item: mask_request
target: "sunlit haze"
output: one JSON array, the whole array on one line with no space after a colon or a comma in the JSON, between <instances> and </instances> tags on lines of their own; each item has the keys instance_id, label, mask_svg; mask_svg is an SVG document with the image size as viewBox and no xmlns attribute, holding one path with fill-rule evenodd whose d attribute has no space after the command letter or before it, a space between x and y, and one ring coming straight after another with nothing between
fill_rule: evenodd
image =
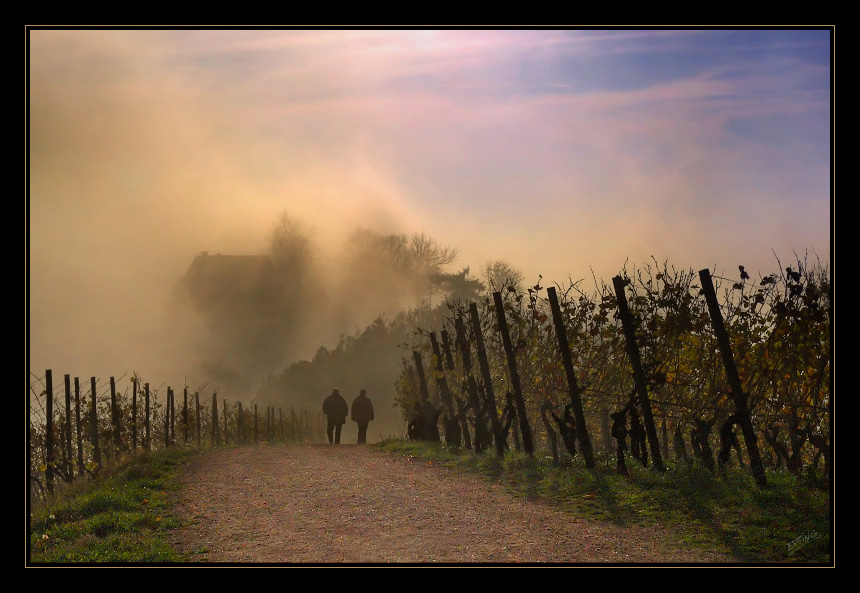
<instances>
[{"instance_id":1,"label":"sunlit haze","mask_svg":"<svg viewBox=\"0 0 860 593\"><path fill-rule=\"evenodd\" d=\"M291 30L34 30L29 30L27 247L28 371L103 377L133 372L181 387L201 354L187 348L197 322L167 314L173 290L198 254L266 254L273 229L284 212L312 231L324 265L333 267L347 237L359 227L382 233L423 233L460 252L451 272L501 259L523 272L526 282L562 283L594 276L608 282L626 265L667 261L677 269L710 269L734 279L741 263L754 277L807 252L829 265L833 238L831 180L832 30ZM318 309L319 323L298 337L274 372L374 320L373 302L350 309L349 286L332 277L343 273L327 267L317 287L338 310Z\"/></svg>"}]
</instances>

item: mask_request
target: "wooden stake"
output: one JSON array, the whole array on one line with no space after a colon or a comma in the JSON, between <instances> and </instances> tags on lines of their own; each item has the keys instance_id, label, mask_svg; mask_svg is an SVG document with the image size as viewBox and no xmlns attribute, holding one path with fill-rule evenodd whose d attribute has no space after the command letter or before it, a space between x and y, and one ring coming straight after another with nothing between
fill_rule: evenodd
<instances>
[{"instance_id":1,"label":"wooden stake","mask_svg":"<svg viewBox=\"0 0 860 593\"><path fill-rule=\"evenodd\" d=\"M570 400L572 404L576 425L576 434L587 469L593 469L595 465L592 447L586 424L580 393L572 361L569 342L557 294L554 287L548 287L547 291L552 312L554 324L558 342L560 354L567 379Z\"/></svg>"},{"instance_id":2,"label":"wooden stake","mask_svg":"<svg viewBox=\"0 0 860 593\"><path fill-rule=\"evenodd\" d=\"M524 450L528 455L532 456L534 451L531 428L528 422L526 408L523 395L514 352L505 315L501 293L497 291L493 294L499 331L502 336L504 348L506 355L517 413Z\"/></svg>"},{"instance_id":3,"label":"wooden stake","mask_svg":"<svg viewBox=\"0 0 860 593\"><path fill-rule=\"evenodd\" d=\"M632 365L635 385L643 415L654 468L661 472L665 471L662 459L658 437L650 404L646 380L635 335L635 326L627 302L625 291L626 281L620 276L613 277L613 282L618 302L618 308L626 340L627 351Z\"/></svg>"},{"instance_id":4,"label":"wooden stake","mask_svg":"<svg viewBox=\"0 0 860 593\"><path fill-rule=\"evenodd\" d=\"M710 273L708 269L702 269L699 275L712 323L723 361L731 391L731 395L746 444L751 467L755 481L758 487L763 488L767 486L767 481L763 464L757 445L757 438L754 431L747 402L747 395L743 392L742 384L735 363L728 334L725 328L722 316Z\"/></svg>"}]
</instances>

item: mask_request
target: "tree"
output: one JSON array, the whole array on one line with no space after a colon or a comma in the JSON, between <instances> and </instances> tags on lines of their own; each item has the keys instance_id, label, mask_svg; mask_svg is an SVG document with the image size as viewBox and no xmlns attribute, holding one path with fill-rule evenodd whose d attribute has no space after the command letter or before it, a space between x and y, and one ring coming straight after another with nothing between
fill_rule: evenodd
<instances>
[{"instance_id":1,"label":"tree","mask_svg":"<svg viewBox=\"0 0 860 593\"><path fill-rule=\"evenodd\" d=\"M344 279L357 300L365 300L381 308L371 313L393 312L405 306L412 306L425 299L429 300L445 284L456 283L456 279L443 273L443 267L456 261L459 254L457 249L441 245L434 239L423 233L416 233L410 236L403 234L381 234L368 229L358 228L350 237L347 244Z\"/></svg>"},{"instance_id":2,"label":"tree","mask_svg":"<svg viewBox=\"0 0 860 593\"><path fill-rule=\"evenodd\" d=\"M295 282L301 282L307 275L314 263L315 257L315 246L309 229L301 222L284 212L280 217L271 234L269 253L275 268L278 272L287 276Z\"/></svg>"},{"instance_id":3,"label":"tree","mask_svg":"<svg viewBox=\"0 0 860 593\"><path fill-rule=\"evenodd\" d=\"M432 275L429 280L433 288L434 292L439 292L444 295L444 299L454 302L466 303L477 300L486 286L480 280L469 277L471 268L467 267L455 273L437 273Z\"/></svg>"},{"instance_id":4,"label":"tree","mask_svg":"<svg viewBox=\"0 0 860 593\"><path fill-rule=\"evenodd\" d=\"M439 272L442 267L455 262L459 256L459 251L455 248L439 245L436 240L422 233L414 233L411 238L411 245L410 254L415 270L428 276Z\"/></svg>"},{"instance_id":5,"label":"tree","mask_svg":"<svg viewBox=\"0 0 860 593\"><path fill-rule=\"evenodd\" d=\"M524 277L523 273L506 262L502 260L496 260L492 261L488 261L482 265L479 274L479 278L484 284L486 288L490 292L503 291L510 289L516 292L522 292Z\"/></svg>"}]
</instances>

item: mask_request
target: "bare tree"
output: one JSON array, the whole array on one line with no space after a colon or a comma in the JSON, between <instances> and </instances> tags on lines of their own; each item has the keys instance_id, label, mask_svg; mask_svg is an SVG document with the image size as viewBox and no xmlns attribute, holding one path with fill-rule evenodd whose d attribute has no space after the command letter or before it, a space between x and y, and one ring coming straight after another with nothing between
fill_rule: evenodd
<instances>
[{"instance_id":1,"label":"bare tree","mask_svg":"<svg viewBox=\"0 0 860 593\"><path fill-rule=\"evenodd\" d=\"M450 264L456 261L459 255L458 249L439 245L436 240L422 233L414 233L411 238L411 244L410 255L413 261L413 268L420 273L427 275L438 273L443 266Z\"/></svg>"},{"instance_id":2,"label":"bare tree","mask_svg":"<svg viewBox=\"0 0 860 593\"><path fill-rule=\"evenodd\" d=\"M443 272L444 266L455 262L459 254L457 249L439 244L435 239L423 233L405 234L383 234L367 229L359 228L351 235L347 244L347 267L346 279L354 296L358 299L368 300L381 310L389 309L394 310L415 304L416 299L428 299L438 292L447 290L447 284L456 283L457 278Z\"/></svg>"},{"instance_id":3,"label":"bare tree","mask_svg":"<svg viewBox=\"0 0 860 593\"><path fill-rule=\"evenodd\" d=\"M290 275L294 281L299 281L306 276L315 261L315 249L310 230L302 223L285 212L280 217L272 232L269 254L276 269L280 272Z\"/></svg>"},{"instance_id":4,"label":"bare tree","mask_svg":"<svg viewBox=\"0 0 860 593\"><path fill-rule=\"evenodd\" d=\"M524 280L523 273L506 262L502 260L488 261L482 265L479 274L479 278L490 292L502 291L507 289L512 288L518 292L522 291L522 284Z\"/></svg>"}]
</instances>

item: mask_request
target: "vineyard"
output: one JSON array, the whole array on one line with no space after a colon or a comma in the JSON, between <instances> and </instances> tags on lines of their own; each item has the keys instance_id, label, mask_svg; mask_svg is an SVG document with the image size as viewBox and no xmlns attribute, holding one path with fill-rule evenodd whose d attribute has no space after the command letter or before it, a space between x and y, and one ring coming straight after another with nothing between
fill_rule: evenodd
<instances>
[{"instance_id":1,"label":"vineyard","mask_svg":"<svg viewBox=\"0 0 860 593\"><path fill-rule=\"evenodd\" d=\"M767 487L767 468L781 468L828 488L832 454L832 277L823 265L799 260L782 271L754 279L739 265L739 278L714 277L709 270L681 271L657 263L619 275L587 293L579 282L563 287L502 285L480 303L447 303L446 313L435 318L436 327L416 327L397 385L398 400L412 439L444 442L450 446L503 455L512 447L531 456L547 451L558 464L562 458L578 460L593 469L597 452L614 457L615 471L625 475L631 462L662 472L669 467L700 466L716 474L731 464L747 467L757 486Z\"/></svg>"},{"instance_id":2,"label":"vineyard","mask_svg":"<svg viewBox=\"0 0 860 593\"><path fill-rule=\"evenodd\" d=\"M511 449L552 458L554 464L575 461L592 470L599 459L610 460L614 471L624 475L632 462L657 471L697 466L715 474L732 464L746 468L759 488L767 485L767 469L783 469L828 489L832 455L832 276L818 261L799 260L779 272L753 279L739 266L737 278L716 277L709 271L678 271L662 263L626 271L586 292L581 281L567 285L522 287L520 282L501 283L476 301L448 300L434 308L426 306L390 322L376 321L358 338L342 340L344 348L286 370L275 383L263 387L277 394L290 391L289 379L335 357L344 360L355 353L355 368L371 369L365 349L387 349L409 322L412 344L401 344L407 351L392 379L396 400L411 440L437 442L462 451L503 456ZM183 388L178 401L173 389L153 389L137 375L101 383L91 376L88 386L66 374L60 386L50 369L42 377L31 374L28 384L28 472L31 495L47 498L59 483L69 483L135 452L174 446L208 447L259 442L323 442L321 415L303 409L249 406ZM325 366L324 381L332 380L331 368Z\"/></svg>"},{"instance_id":3,"label":"vineyard","mask_svg":"<svg viewBox=\"0 0 860 593\"><path fill-rule=\"evenodd\" d=\"M58 390L54 386L53 371L48 369L43 377L31 378L28 395L28 471L30 496L44 500L54 493L58 483L71 483L77 479L95 476L105 465L114 464L131 455L164 447L181 446L200 448L261 443L296 443L321 442L324 437L324 423L317 414L291 408L287 415L281 408L268 407L264 410L219 398L216 390L210 400L201 401L199 389L191 393L184 387L181 401L177 402L173 388L168 387L161 402L158 391L135 375L128 379L130 387L120 392L114 377L101 386L95 377L90 378L89 389L82 391L79 377L64 376L64 386Z\"/></svg>"}]
</instances>

